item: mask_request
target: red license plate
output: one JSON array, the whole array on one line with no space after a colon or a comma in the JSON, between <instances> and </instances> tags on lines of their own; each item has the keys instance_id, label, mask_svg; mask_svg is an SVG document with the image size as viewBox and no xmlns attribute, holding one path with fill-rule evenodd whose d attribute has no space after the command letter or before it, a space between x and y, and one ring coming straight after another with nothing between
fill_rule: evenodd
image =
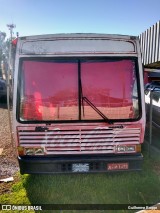
<instances>
[{"instance_id":1,"label":"red license plate","mask_svg":"<svg viewBox=\"0 0 160 213\"><path fill-rule=\"evenodd\" d=\"M111 163L107 164L107 170L128 170L129 166L128 163Z\"/></svg>"}]
</instances>

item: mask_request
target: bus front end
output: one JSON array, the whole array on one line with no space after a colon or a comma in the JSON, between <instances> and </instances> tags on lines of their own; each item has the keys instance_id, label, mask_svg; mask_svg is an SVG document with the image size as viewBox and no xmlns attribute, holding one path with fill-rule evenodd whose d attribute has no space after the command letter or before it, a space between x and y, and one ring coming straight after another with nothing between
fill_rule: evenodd
<instances>
[{"instance_id":1,"label":"bus front end","mask_svg":"<svg viewBox=\"0 0 160 213\"><path fill-rule=\"evenodd\" d=\"M144 139L145 121L145 113L143 87L143 80L141 58L138 39L136 37L124 36L88 34L63 34L59 35L35 36L19 38L16 55L14 85L13 129L16 143L21 174L27 173L31 174L40 173L68 173L126 171L141 170L143 157L141 153L141 145Z\"/></svg>"}]
</instances>

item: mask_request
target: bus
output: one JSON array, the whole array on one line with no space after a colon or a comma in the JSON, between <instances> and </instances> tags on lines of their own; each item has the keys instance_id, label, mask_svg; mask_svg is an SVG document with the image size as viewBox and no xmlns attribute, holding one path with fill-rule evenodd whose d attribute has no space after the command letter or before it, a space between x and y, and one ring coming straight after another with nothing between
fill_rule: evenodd
<instances>
[{"instance_id":1,"label":"bus","mask_svg":"<svg viewBox=\"0 0 160 213\"><path fill-rule=\"evenodd\" d=\"M134 36L102 34L78 34L57 34L19 37L16 46L13 101L13 132L21 174L77 173L85 173L127 171L142 170L143 156L141 152L141 145L144 139L145 123L145 110L143 76L140 47L138 37Z\"/></svg>"}]
</instances>

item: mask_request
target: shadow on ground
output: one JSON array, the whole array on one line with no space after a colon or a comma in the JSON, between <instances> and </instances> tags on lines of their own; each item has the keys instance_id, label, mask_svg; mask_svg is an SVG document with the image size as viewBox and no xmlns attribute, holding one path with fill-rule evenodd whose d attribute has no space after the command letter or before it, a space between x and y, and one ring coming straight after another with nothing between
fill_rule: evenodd
<instances>
[{"instance_id":1,"label":"shadow on ground","mask_svg":"<svg viewBox=\"0 0 160 213\"><path fill-rule=\"evenodd\" d=\"M1 99L0 97L0 108L5 109L7 109L7 98L6 97L2 97Z\"/></svg>"},{"instance_id":2,"label":"shadow on ground","mask_svg":"<svg viewBox=\"0 0 160 213\"><path fill-rule=\"evenodd\" d=\"M151 145L155 147L160 150L160 129L156 127L153 125L152 126L152 138ZM150 143L150 139L149 141L150 136L149 121L146 126L145 137L145 141L149 143Z\"/></svg>"}]
</instances>

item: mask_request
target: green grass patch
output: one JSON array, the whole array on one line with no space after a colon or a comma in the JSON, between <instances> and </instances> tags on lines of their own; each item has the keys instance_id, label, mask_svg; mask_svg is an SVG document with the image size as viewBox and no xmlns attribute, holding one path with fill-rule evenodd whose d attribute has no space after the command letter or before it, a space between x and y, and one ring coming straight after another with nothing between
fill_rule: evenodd
<instances>
[{"instance_id":1,"label":"green grass patch","mask_svg":"<svg viewBox=\"0 0 160 213\"><path fill-rule=\"evenodd\" d=\"M21 181L13 185L11 193L0 196L0 203L7 204L147 204L156 203L160 201L160 177L154 170L153 164L160 159L149 159L146 154L143 166L143 170L140 172L130 172L109 174L105 173L91 174L48 175L20 175ZM55 211L45 211L48 212L59 212L63 213L76 212L92 212L90 211ZM112 212L110 211L92 211L97 213L104 212ZM128 212L123 210L118 212Z\"/></svg>"}]
</instances>

